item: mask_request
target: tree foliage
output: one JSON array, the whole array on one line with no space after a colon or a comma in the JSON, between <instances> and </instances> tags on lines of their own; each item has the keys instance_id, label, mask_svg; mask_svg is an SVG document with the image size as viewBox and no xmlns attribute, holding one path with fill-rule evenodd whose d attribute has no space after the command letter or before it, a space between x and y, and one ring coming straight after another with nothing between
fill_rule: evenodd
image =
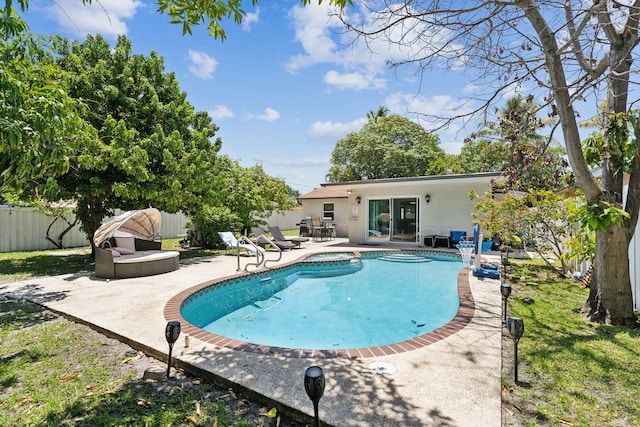
<instances>
[{"instance_id":1,"label":"tree foliage","mask_svg":"<svg viewBox=\"0 0 640 427\"><path fill-rule=\"evenodd\" d=\"M201 244L207 247L217 247L220 243L217 231L233 231L247 235L250 227L264 224L264 219L274 211L291 209L295 204L295 200L290 193L290 189L283 180L269 176L259 164L248 168L241 167L238 162L226 156L219 156L216 160L216 167L220 172L220 180L215 191L215 200L211 203L205 204L191 216L194 225L200 234Z\"/></svg>"},{"instance_id":2,"label":"tree foliage","mask_svg":"<svg viewBox=\"0 0 640 427\"><path fill-rule=\"evenodd\" d=\"M558 118L569 161L577 183L589 206L603 200L628 213L620 225L613 220L605 231L597 231L593 278L590 297L584 309L590 319L614 324L636 326L637 322L633 309L628 253L629 245L637 224L640 207L640 161L635 157L630 164L630 176L626 200L623 201L624 167L630 152L620 149L619 135L612 126L635 102L629 89L637 75L634 65L640 40L640 2L597 1L585 2L575 0L538 2L531 0L467 2L405 0L399 4L384 1L379 3L359 2L366 17L345 13L341 15L347 28L355 31L370 47L391 44L407 53L406 58L389 60L392 67L414 65L420 74L435 68L465 69L468 73L477 70L477 89L473 99L485 100L472 113L484 111L504 93L527 90L541 101L551 117ZM600 169L602 180L592 173L582 149L576 105L588 97L605 101L605 118ZM634 138L632 153L638 150L638 138Z\"/></svg>"},{"instance_id":3,"label":"tree foliage","mask_svg":"<svg viewBox=\"0 0 640 427\"><path fill-rule=\"evenodd\" d=\"M91 237L104 216L116 209L134 209L152 206L169 212L196 207L213 196L212 185L216 180L215 157L221 145L220 139L210 142L218 129L205 112L197 112L186 100L186 94L181 91L173 73L164 73L164 61L153 52L148 57L132 54L130 40L121 35L113 49L103 38L89 36L85 42L63 43L57 53L59 67L73 75L70 92L74 98L84 100L88 112L83 116L98 132L99 137L83 147L83 152L78 155L72 172L58 178L60 194L65 199L74 198L78 205L78 215L83 224L83 228Z\"/></svg>"},{"instance_id":4,"label":"tree foliage","mask_svg":"<svg viewBox=\"0 0 640 427\"><path fill-rule=\"evenodd\" d=\"M385 116L373 114L369 122L365 124L362 130L351 133L336 143L331 159L332 166L327 177L330 182L336 182L358 180L364 177L372 179L418 176L439 174L443 172L443 164L444 152L439 146L438 137L425 131L420 125L406 118L396 115Z\"/></svg>"},{"instance_id":5,"label":"tree foliage","mask_svg":"<svg viewBox=\"0 0 640 427\"><path fill-rule=\"evenodd\" d=\"M553 145L551 139L540 133L544 128L549 126L553 120L539 118L539 107L533 103L531 98L526 98L519 95L509 99L503 109L496 109L497 121L485 121L481 130L474 134L465 143L460 154L460 164L465 168L465 172L478 172L503 171L504 179L504 188L525 191L530 189L561 188L571 181L571 175L567 168L568 164L564 158L565 150L557 144Z\"/></svg>"},{"instance_id":6,"label":"tree foliage","mask_svg":"<svg viewBox=\"0 0 640 427\"><path fill-rule=\"evenodd\" d=\"M51 178L68 172L71 166L70 160L84 143L95 136L95 132L82 118L83 104L68 94L69 75L61 71L42 46L44 40L23 34L0 40L0 60L3 68L0 74L0 141L0 180L4 191L31 197L45 196L53 182Z\"/></svg>"},{"instance_id":7,"label":"tree foliage","mask_svg":"<svg viewBox=\"0 0 640 427\"><path fill-rule=\"evenodd\" d=\"M569 269L567 262L569 255L566 251L566 244L572 237L572 228L569 222L571 207L574 203L574 199L570 199L548 190L533 190L527 193L521 193L507 192L502 199L496 199L493 193L489 192L475 202L474 220L483 228L498 236L507 243L517 240L524 247L536 251L544 261L560 275L564 277L568 275Z\"/></svg>"}]
</instances>

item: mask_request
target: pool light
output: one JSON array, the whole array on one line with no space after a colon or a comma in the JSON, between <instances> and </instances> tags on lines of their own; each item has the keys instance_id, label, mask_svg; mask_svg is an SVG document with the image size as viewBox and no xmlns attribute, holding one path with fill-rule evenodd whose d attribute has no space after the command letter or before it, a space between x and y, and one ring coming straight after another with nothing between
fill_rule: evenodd
<instances>
[{"instance_id":1,"label":"pool light","mask_svg":"<svg viewBox=\"0 0 640 427\"><path fill-rule=\"evenodd\" d=\"M325 386L325 377L322 368L317 366L313 366L306 369L304 380L304 386L307 394L312 401L314 406L315 427L319 427L319 418L318 403L324 392Z\"/></svg>"},{"instance_id":2,"label":"pool light","mask_svg":"<svg viewBox=\"0 0 640 427\"><path fill-rule=\"evenodd\" d=\"M509 317L507 320L507 328L514 342L514 380L517 384L518 380L518 343L524 332L524 323L522 318L516 317Z\"/></svg>"},{"instance_id":3,"label":"pool light","mask_svg":"<svg viewBox=\"0 0 640 427\"><path fill-rule=\"evenodd\" d=\"M170 375L171 361L172 349L174 344L177 340L179 336L181 328L180 322L176 321L171 321L167 323L165 330L165 337L169 345L169 351L167 369L166 377L168 379Z\"/></svg>"},{"instance_id":4,"label":"pool light","mask_svg":"<svg viewBox=\"0 0 640 427\"><path fill-rule=\"evenodd\" d=\"M510 284L505 282L501 284L500 289L500 290L504 303L503 317L505 324L507 320L507 301L509 297L511 294L512 289Z\"/></svg>"}]
</instances>

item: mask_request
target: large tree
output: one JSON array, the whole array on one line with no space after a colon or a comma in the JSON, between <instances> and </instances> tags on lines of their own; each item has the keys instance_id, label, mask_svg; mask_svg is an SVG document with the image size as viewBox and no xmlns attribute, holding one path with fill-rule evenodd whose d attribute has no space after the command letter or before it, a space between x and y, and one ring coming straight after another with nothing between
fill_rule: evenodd
<instances>
[{"instance_id":1,"label":"large tree","mask_svg":"<svg viewBox=\"0 0 640 427\"><path fill-rule=\"evenodd\" d=\"M364 177L372 179L403 177L438 174L442 173L444 168L444 151L439 146L438 136L429 133L418 124L404 117L396 115L372 115L369 122L364 125L363 129L357 132L353 132L337 142L331 157L332 166L327 177L330 182L336 182L358 180Z\"/></svg>"},{"instance_id":2,"label":"large tree","mask_svg":"<svg viewBox=\"0 0 640 427\"><path fill-rule=\"evenodd\" d=\"M206 113L199 113L188 103L173 74L165 73L163 60L154 53L148 57L132 54L130 41L121 35L114 48L100 37L89 37L83 43L54 39L53 55L44 54L34 62L35 66L57 67L63 80L56 90L73 100L82 100L82 107L75 110L84 127L75 135L63 128L60 138L53 141L43 140L46 128L33 138L34 143L62 150L60 154L42 157L49 160L63 158L65 167L43 173L29 173L4 181L3 186L11 186L23 199L40 198L50 201L73 200L76 205L75 213L90 241L105 216L112 214L115 209L134 209L152 206L171 212L197 206L202 202L212 198L216 180L215 158L221 144L219 139L211 142L217 128ZM29 168L29 158L8 160L9 166L3 171ZM15 112L17 105L9 105L6 111ZM25 119L22 123L28 127L31 121Z\"/></svg>"},{"instance_id":3,"label":"large tree","mask_svg":"<svg viewBox=\"0 0 640 427\"><path fill-rule=\"evenodd\" d=\"M405 0L401 2L360 2L366 11L366 19L343 16L346 25L374 46L374 39L400 46L410 53L404 61L391 61L392 66L411 64L424 71L434 68L452 67L478 71L478 82L483 89L486 103L478 109L484 109L500 94L517 86L539 94L549 108L550 115L558 116L569 160L578 185L583 192L593 216L599 218L619 211L610 207L623 208L628 214L619 221L605 220L606 226L595 232L597 241L591 294L585 308L591 319L616 324L635 326L637 322L633 307L629 268L628 248L636 227L640 202L640 159L634 154L626 200L623 201L623 167L625 159L612 132L605 132L600 180L593 174L583 154L575 104L590 96L594 105L600 99L606 100L605 117L609 120L618 113L627 113L635 101L629 98L631 79L638 74L633 66L636 57L640 24L640 1L550 1L518 0L466 2ZM632 151L637 152L637 140Z\"/></svg>"}]
</instances>

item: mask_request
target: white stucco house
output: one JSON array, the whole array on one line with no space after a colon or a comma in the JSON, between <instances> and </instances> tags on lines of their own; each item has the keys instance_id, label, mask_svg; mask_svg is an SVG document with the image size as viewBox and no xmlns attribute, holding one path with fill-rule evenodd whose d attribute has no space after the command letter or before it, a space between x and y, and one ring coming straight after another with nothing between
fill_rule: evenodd
<instances>
[{"instance_id":1,"label":"white stucco house","mask_svg":"<svg viewBox=\"0 0 640 427\"><path fill-rule=\"evenodd\" d=\"M448 235L452 231L463 231L472 237L473 229L472 219L473 203L468 196L472 189L481 195L492 187L492 183L500 180L501 172L449 175L352 181L339 183L324 183L321 187L299 197L304 216L330 219L335 224L337 237L349 237L349 242L353 244L394 243L425 245L425 237L436 235Z\"/></svg>"}]
</instances>

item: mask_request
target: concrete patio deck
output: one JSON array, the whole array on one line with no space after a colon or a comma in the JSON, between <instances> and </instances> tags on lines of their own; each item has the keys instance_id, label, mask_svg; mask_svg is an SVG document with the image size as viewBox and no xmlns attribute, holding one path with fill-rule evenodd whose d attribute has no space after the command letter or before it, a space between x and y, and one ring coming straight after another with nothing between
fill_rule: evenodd
<instances>
[{"instance_id":1,"label":"concrete patio deck","mask_svg":"<svg viewBox=\"0 0 640 427\"><path fill-rule=\"evenodd\" d=\"M183 333L173 349L174 362L192 372L211 374L212 378L231 384L252 396L261 396L277 402L280 411L296 417L301 415L312 416L313 407L304 390L303 378L306 368L313 365L322 366L326 377L326 391L320 403L320 417L325 424L333 426L499 426L501 422L501 300L498 280L478 279L469 274L469 283L475 302L473 319L460 331L428 346L392 355L366 358L288 358L277 355L242 352L206 343L191 337L187 348ZM91 273L86 273L47 277L0 285L0 293L24 297L102 331L152 355L166 360L168 348L164 335L166 320L163 315L166 303L176 294L190 287L217 277L233 275L236 271L236 257L229 255L221 255L183 263L177 271L160 275L129 279L98 279ZM284 252L282 262L288 262L315 252L378 249L364 246L350 247L343 238L326 242L308 242L300 249ZM386 362L397 369L394 374L383 374L368 368L372 362ZM242 256L243 265L250 259Z\"/></svg>"}]
</instances>

